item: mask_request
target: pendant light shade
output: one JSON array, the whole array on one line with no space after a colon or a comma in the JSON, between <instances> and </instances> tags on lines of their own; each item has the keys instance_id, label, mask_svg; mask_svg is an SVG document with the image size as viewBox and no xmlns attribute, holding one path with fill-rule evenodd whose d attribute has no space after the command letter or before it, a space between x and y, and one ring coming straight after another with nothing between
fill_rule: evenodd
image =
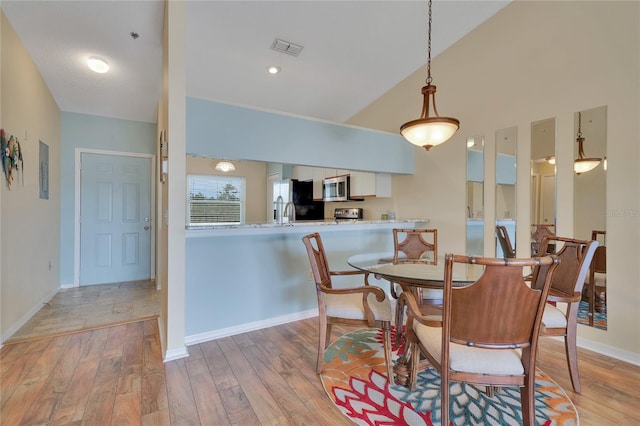
<instances>
[{"instance_id":1,"label":"pendant light shade","mask_svg":"<svg viewBox=\"0 0 640 426\"><path fill-rule=\"evenodd\" d=\"M578 144L578 157L574 163L574 170L577 175L593 170L602 162L602 158L587 158L584 152L583 146L585 138L582 137L581 128L581 114L582 113L578 112L578 131L576 140Z\"/></svg>"},{"instance_id":2,"label":"pendant light shade","mask_svg":"<svg viewBox=\"0 0 640 426\"><path fill-rule=\"evenodd\" d=\"M219 171L226 172L234 171L235 170L235 166L231 162L225 161L221 161L216 164L215 169Z\"/></svg>"},{"instance_id":3,"label":"pendant light shade","mask_svg":"<svg viewBox=\"0 0 640 426\"><path fill-rule=\"evenodd\" d=\"M448 140L459 128L459 121L454 118L438 116L435 106L435 98L436 86L428 85L423 87L422 92L424 96L423 107L423 111L421 118L410 121L401 126L400 131L403 137L414 145L421 146L428 150L432 147L440 144ZM433 99L434 112L437 116L431 117L429 115L430 99Z\"/></svg>"},{"instance_id":4,"label":"pendant light shade","mask_svg":"<svg viewBox=\"0 0 640 426\"><path fill-rule=\"evenodd\" d=\"M431 84L432 80L431 73L431 41L432 1L429 0L428 5L429 12L428 29L428 53L426 86L422 87L423 101L422 112L420 118L403 124L400 129L402 136L414 145L421 146L428 150L434 146L438 145L448 140L459 128L459 120L449 117L440 117L438 113L435 100L436 86ZM431 116L431 105L433 108L433 116Z\"/></svg>"}]
</instances>

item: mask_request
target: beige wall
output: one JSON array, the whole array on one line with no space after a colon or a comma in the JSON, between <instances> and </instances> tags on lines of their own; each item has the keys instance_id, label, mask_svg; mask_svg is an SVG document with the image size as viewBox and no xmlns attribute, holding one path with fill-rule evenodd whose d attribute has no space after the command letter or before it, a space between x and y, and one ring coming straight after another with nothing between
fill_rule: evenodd
<instances>
[{"instance_id":1,"label":"beige wall","mask_svg":"<svg viewBox=\"0 0 640 426\"><path fill-rule=\"evenodd\" d=\"M37 69L3 13L1 17L1 109L0 124L5 131L16 136L22 148L24 169L15 174L15 178L9 191L4 175L0 175L1 219L1 253L0 302L1 306L0 335L3 341L16 331L17 327L34 313L59 289L60 219L60 111ZM49 200L39 199L39 140L49 146Z\"/></svg>"},{"instance_id":2,"label":"beige wall","mask_svg":"<svg viewBox=\"0 0 640 426\"><path fill-rule=\"evenodd\" d=\"M485 253L494 253L493 224L495 200L495 130L518 126L517 246L519 255L528 255L529 237L529 163L531 122L552 117L557 119L558 214L557 219L558 232L563 235L573 235L573 161L575 138L573 125L575 112L603 105L608 106L607 187L607 216L608 274L608 331L579 326L580 344L616 357L639 363L640 335L632 324L640 324L640 292L638 288L640 273L640 177L637 166L640 162L638 118L640 114L639 2L557 2L515 1L432 61L432 75L438 88L437 100L440 114L460 118L461 129L449 142L428 152L416 148L415 175L395 177L393 183L394 207L400 216L425 216L431 218L431 225L438 228L442 252L464 251L465 171L465 136L485 134ZM421 105L420 89L424 83L425 71L421 68L348 122L352 124L396 132L401 124L418 116Z\"/></svg>"}]
</instances>

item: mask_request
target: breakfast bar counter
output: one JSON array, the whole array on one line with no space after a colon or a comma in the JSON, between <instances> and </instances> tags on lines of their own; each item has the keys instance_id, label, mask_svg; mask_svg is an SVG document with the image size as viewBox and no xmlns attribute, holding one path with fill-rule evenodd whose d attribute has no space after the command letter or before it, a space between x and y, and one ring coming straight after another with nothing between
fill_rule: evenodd
<instances>
[{"instance_id":1,"label":"breakfast bar counter","mask_svg":"<svg viewBox=\"0 0 640 426\"><path fill-rule=\"evenodd\" d=\"M353 220L296 221L298 222L280 224L274 223L237 224L227 225L201 226L188 226L186 229L186 238L219 236L244 235L285 234L292 233L331 232L350 230L385 229L391 229L397 227L424 227L428 223L428 219L407 219L385 220L368 220L359 219Z\"/></svg>"},{"instance_id":2,"label":"breakfast bar counter","mask_svg":"<svg viewBox=\"0 0 640 426\"><path fill-rule=\"evenodd\" d=\"M350 270L347 259L356 254L369 251L393 252L393 227L405 228L422 227L428 223L428 219L412 220L393 220L372 220L297 222L293 224L263 224L231 225L186 230L185 325L186 344L188 345L318 315L315 287L302 237L313 232L321 233L331 270ZM354 277L334 277L334 287L362 285L362 277L356 284L349 280ZM371 284L378 284L388 291L390 287L386 281L371 280Z\"/></svg>"}]
</instances>

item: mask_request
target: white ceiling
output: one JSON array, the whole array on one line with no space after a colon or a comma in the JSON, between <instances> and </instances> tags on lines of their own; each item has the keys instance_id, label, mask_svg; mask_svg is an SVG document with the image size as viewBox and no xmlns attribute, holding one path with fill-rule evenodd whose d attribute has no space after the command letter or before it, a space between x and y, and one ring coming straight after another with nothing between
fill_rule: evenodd
<instances>
[{"instance_id":1,"label":"white ceiling","mask_svg":"<svg viewBox=\"0 0 640 426\"><path fill-rule=\"evenodd\" d=\"M427 1L202 1L188 0L186 9L187 47L187 95L230 103L306 116L337 122L345 121L426 63ZM161 96L162 31L164 3L156 0L136 1L26 1L2 0L1 6L38 68L61 110L155 123L157 103ZM432 58L508 4L509 0L488 1L436 0L433 5ZM269 49L276 37L305 47L297 58ZM110 72L103 75L95 74L86 67L86 59L92 55L105 57L111 65ZM265 68L273 64L280 66L283 72L275 76L267 75ZM132 31L140 34L136 40L129 35ZM431 72L437 85L437 68Z\"/></svg>"}]
</instances>

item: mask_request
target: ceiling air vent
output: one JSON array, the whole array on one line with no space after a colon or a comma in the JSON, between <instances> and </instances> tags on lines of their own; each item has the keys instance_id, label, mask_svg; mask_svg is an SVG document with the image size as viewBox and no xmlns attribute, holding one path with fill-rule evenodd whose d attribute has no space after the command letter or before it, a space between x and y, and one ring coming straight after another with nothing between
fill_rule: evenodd
<instances>
[{"instance_id":1,"label":"ceiling air vent","mask_svg":"<svg viewBox=\"0 0 640 426\"><path fill-rule=\"evenodd\" d=\"M304 46L297 45L284 40L279 39L275 39L271 47L271 49L293 56L298 56L302 50Z\"/></svg>"}]
</instances>

